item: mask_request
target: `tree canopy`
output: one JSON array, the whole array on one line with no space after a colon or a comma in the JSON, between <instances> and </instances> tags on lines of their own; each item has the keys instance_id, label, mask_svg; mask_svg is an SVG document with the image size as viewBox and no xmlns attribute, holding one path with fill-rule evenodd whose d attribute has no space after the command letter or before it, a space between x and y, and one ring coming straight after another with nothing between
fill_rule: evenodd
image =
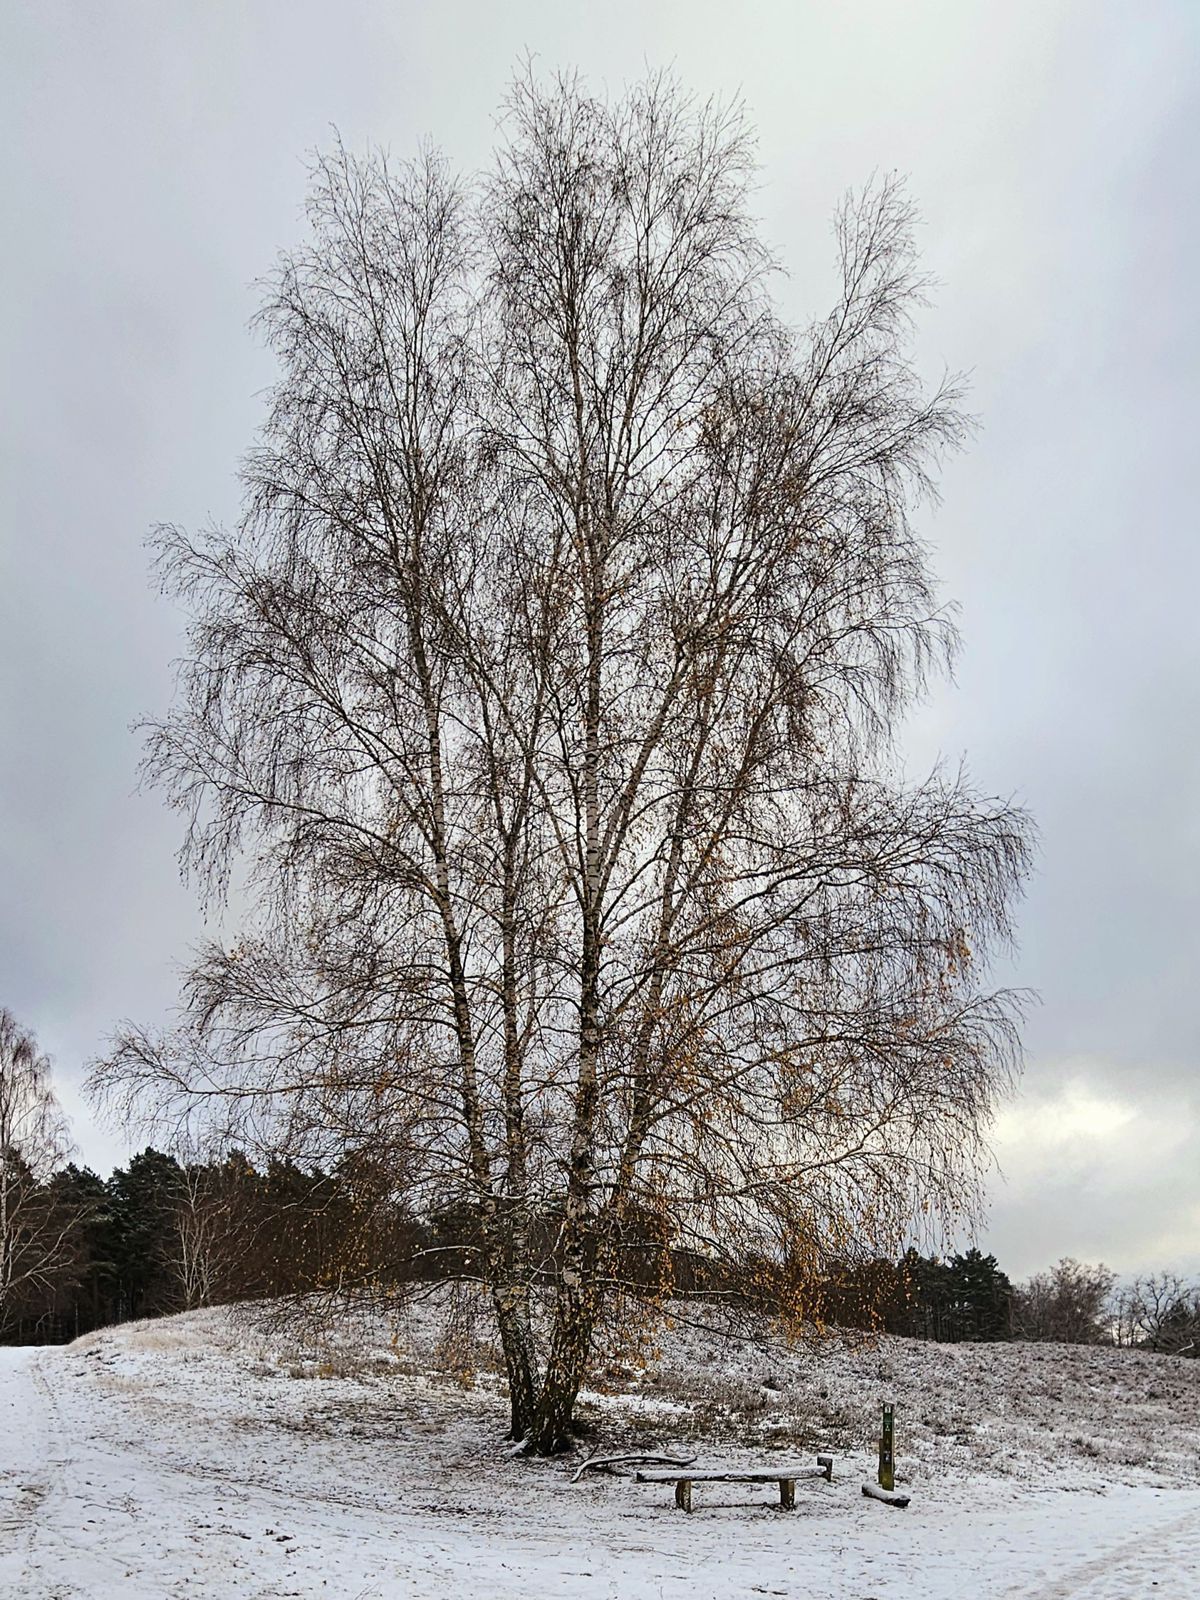
<instances>
[{"instance_id":1,"label":"tree canopy","mask_svg":"<svg viewBox=\"0 0 1200 1600\"><path fill-rule=\"evenodd\" d=\"M835 221L840 287L833 311L798 333L778 317L748 206L753 147L742 117L653 79L610 101L570 79L515 84L491 173L466 185L433 153L405 165L336 150L314 170L308 245L282 257L259 320L281 366L265 425L245 468L245 516L234 530L159 532L163 580L193 616L176 710L150 730L148 770L188 819L184 863L219 893L235 866L249 870L251 913L241 938L206 949L188 979L186 1023L171 1037L127 1033L98 1076L154 1113L199 1119L258 1148L373 1163L418 1212L456 1206L472 1214L508 1368L514 1435L545 1451L563 1444L598 1320L613 1293L666 1294L680 1249L731 1273L749 1258L785 1269L798 1317L825 1261L899 1251L917 1214L970 1215L989 1118L1016 1062L1018 1000L984 981L1030 857L1028 820L950 771L903 782L892 755L899 718L956 647L913 516L965 428L954 383L925 387L910 356L911 317L923 298L909 203L891 180L849 198ZM549 1294L549 1331L535 1337L530 1295Z\"/></svg>"}]
</instances>

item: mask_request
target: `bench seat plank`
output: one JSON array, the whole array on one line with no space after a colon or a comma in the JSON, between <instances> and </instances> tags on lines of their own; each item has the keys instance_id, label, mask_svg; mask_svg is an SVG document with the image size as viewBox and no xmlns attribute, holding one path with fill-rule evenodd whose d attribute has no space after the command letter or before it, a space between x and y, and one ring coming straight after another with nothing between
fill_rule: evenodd
<instances>
[{"instance_id":1,"label":"bench seat plank","mask_svg":"<svg viewBox=\"0 0 1200 1600\"><path fill-rule=\"evenodd\" d=\"M832 1481L833 1457L829 1454L819 1454L816 1467L785 1463L770 1467L738 1470L687 1466L673 1469L655 1469L635 1472L635 1481L642 1483L675 1483L675 1506L686 1512L692 1512L692 1490L694 1482L778 1483L781 1509L792 1511L795 1507L795 1484L798 1479L821 1478Z\"/></svg>"},{"instance_id":2,"label":"bench seat plank","mask_svg":"<svg viewBox=\"0 0 1200 1600\"><path fill-rule=\"evenodd\" d=\"M775 1482L813 1477L826 1477L824 1467L808 1466L782 1465L778 1468L749 1471L699 1470L690 1467L685 1469L638 1471L635 1475L636 1481L645 1483L674 1482L685 1479L695 1482L708 1481L751 1482Z\"/></svg>"}]
</instances>

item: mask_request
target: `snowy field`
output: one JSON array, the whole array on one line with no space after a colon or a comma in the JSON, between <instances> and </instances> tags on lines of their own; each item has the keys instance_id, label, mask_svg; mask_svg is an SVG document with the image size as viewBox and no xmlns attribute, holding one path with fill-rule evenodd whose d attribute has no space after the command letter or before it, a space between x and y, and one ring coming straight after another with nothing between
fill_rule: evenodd
<instances>
[{"instance_id":1,"label":"snowy field","mask_svg":"<svg viewBox=\"0 0 1200 1600\"><path fill-rule=\"evenodd\" d=\"M514 1462L500 1441L505 1409L489 1351L460 1319L448 1334L425 1313L394 1327L345 1323L337 1340L250 1325L238 1313L206 1312L89 1335L68 1348L0 1349L0 1596L24 1599L329 1596L352 1600L471 1595L675 1600L774 1595L850 1600L984 1600L1007 1595L1059 1600L1191 1595L1200 1567L1200 1362L1052 1346L934 1346L887 1338L876 1347L810 1352L728 1343L705 1331L674 1328L645 1365L626 1349L603 1361L581 1411L590 1434L573 1462ZM834 1483L798 1483L795 1513L772 1509L773 1485L697 1484L692 1517L675 1510L670 1487L570 1472L587 1453L628 1446L672 1449L717 1464L807 1459L825 1445L836 1452ZM896 1401L899 1476L913 1495L909 1510L895 1511L860 1496L880 1399Z\"/></svg>"}]
</instances>

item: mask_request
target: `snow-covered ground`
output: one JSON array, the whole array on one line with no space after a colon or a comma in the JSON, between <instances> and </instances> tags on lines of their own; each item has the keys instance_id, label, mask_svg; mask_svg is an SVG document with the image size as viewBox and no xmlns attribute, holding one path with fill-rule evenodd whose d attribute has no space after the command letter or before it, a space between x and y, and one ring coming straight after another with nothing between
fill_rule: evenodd
<instances>
[{"instance_id":1,"label":"snow-covered ground","mask_svg":"<svg viewBox=\"0 0 1200 1600\"><path fill-rule=\"evenodd\" d=\"M1054 1346L928 1346L900 1340L816 1353L728 1343L692 1327L669 1330L657 1355L617 1349L599 1368L582 1413L593 1434L574 1462L515 1462L500 1441L505 1407L487 1349L460 1320L449 1336L425 1313L394 1328L345 1322L337 1339L258 1328L223 1310L127 1326L57 1349L0 1349L0 1595L21 1599L332 1596L352 1600L478 1595L673 1600L780 1595L849 1600L986 1600L1007 1595L1069 1600L1191 1595L1200 1566L1200 1363ZM772 1509L773 1486L698 1484L691 1518L675 1510L670 1487L592 1475L568 1481L584 1453L629 1444L677 1449L729 1464L810 1457L820 1445L836 1450L835 1481L798 1484L795 1513ZM910 1509L896 1511L861 1497L880 1398L896 1401L899 1474L913 1494Z\"/></svg>"}]
</instances>

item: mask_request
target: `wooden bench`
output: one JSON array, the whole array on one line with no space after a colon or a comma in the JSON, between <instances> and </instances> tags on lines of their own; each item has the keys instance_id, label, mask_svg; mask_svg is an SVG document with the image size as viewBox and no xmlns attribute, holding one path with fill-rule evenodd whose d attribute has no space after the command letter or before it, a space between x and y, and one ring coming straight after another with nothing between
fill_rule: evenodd
<instances>
[{"instance_id":1,"label":"wooden bench","mask_svg":"<svg viewBox=\"0 0 1200 1600\"><path fill-rule=\"evenodd\" d=\"M636 1482L670 1482L675 1484L675 1502L677 1507L688 1513L692 1511L692 1487L695 1482L778 1482L781 1510L795 1509L795 1484L797 1480L820 1477L832 1482L833 1456L823 1454L817 1456L816 1467L789 1465L745 1471L696 1468L690 1465L687 1469L638 1471L635 1475Z\"/></svg>"}]
</instances>

